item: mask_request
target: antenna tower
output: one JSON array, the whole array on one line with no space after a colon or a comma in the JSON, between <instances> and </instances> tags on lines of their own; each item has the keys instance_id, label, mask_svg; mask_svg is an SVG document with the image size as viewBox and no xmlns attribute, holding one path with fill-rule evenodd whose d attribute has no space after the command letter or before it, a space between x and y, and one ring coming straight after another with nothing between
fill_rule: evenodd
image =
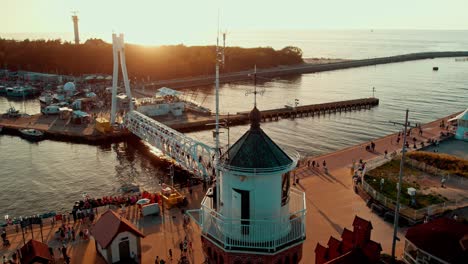
<instances>
[{"instance_id":1,"label":"antenna tower","mask_svg":"<svg viewBox=\"0 0 468 264\"><path fill-rule=\"evenodd\" d=\"M216 104L215 108L216 112L215 121L215 151L216 155L215 155L216 191L216 200L217 208L221 207L220 206L220 173L218 165L220 160L220 151L221 153L220 147L219 134L220 134L219 130L220 126L219 117L219 71L220 65L224 65L224 55L226 35L227 34L223 33L223 45L221 48L219 45L219 32L220 34L219 25L219 12L218 14L218 26L216 48L216 64L215 69L216 73L215 78L215 96Z\"/></svg>"}]
</instances>

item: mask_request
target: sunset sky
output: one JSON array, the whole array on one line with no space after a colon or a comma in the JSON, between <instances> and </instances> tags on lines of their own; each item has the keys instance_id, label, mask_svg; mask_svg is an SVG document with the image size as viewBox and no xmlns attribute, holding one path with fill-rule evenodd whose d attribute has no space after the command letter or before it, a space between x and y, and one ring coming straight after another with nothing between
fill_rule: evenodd
<instances>
[{"instance_id":1,"label":"sunset sky","mask_svg":"<svg viewBox=\"0 0 468 264\"><path fill-rule=\"evenodd\" d=\"M9 36L13 33L33 33L37 36L48 37L47 33L56 32L72 33L71 11L77 10L80 20L80 32L84 36L102 37L109 39L112 31L125 33L127 39L132 42L145 44L158 43L173 44L196 35L214 35L217 28L218 9L221 14L221 28L229 31L244 30L280 30L289 29L293 30L316 29L448 29L459 30L468 29L468 0L449 0L445 1L435 0L394 0L390 1L364 0L349 1L345 0L291 0L287 1L277 0L233 0L229 1L199 0L174 1L148 0L122 1L115 0L1 0L0 19L0 36Z\"/></svg>"}]
</instances>

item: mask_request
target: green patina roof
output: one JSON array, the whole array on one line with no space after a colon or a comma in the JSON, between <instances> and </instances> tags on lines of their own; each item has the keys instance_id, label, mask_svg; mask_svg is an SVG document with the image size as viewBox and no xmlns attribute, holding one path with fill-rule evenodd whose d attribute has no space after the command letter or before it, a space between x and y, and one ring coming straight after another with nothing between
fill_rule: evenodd
<instances>
[{"instance_id":1,"label":"green patina roof","mask_svg":"<svg viewBox=\"0 0 468 264\"><path fill-rule=\"evenodd\" d=\"M294 161L277 145L273 141L260 127L259 123L260 123L259 117L260 113L256 108L250 113L251 127L235 144L231 146L227 152L223 154L222 160L225 160L225 164L227 165L244 168L269 168L283 166L291 164Z\"/></svg>"}]
</instances>

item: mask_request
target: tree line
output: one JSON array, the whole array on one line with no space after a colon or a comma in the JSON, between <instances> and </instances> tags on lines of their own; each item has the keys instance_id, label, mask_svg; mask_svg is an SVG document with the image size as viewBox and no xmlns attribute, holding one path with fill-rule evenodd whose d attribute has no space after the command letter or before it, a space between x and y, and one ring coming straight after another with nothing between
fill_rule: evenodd
<instances>
[{"instance_id":1,"label":"tree line","mask_svg":"<svg viewBox=\"0 0 468 264\"><path fill-rule=\"evenodd\" d=\"M15 71L20 70L78 76L85 74L112 74L113 63L112 50L112 44L107 43L100 39L89 39L85 43L77 45L67 42L63 42L59 39L53 40L27 40L19 41L0 38L0 67ZM131 78L159 80L214 74L216 46L190 46L180 45L158 46L146 46L130 44L126 44L125 50L128 73ZM221 72L232 72L252 69L255 64L259 68L265 68L302 63L302 51L296 47L289 46L277 51L270 47L249 48L233 47L225 47L225 64Z\"/></svg>"}]
</instances>

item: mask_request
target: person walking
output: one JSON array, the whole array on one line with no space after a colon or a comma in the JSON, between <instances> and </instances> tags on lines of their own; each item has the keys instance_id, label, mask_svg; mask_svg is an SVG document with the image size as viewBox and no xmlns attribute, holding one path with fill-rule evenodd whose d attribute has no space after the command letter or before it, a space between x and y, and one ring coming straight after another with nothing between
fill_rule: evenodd
<instances>
[{"instance_id":1,"label":"person walking","mask_svg":"<svg viewBox=\"0 0 468 264\"><path fill-rule=\"evenodd\" d=\"M173 258L172 249L169 249L169 255L171 262Z\"/></svg>"}]
</instances>

